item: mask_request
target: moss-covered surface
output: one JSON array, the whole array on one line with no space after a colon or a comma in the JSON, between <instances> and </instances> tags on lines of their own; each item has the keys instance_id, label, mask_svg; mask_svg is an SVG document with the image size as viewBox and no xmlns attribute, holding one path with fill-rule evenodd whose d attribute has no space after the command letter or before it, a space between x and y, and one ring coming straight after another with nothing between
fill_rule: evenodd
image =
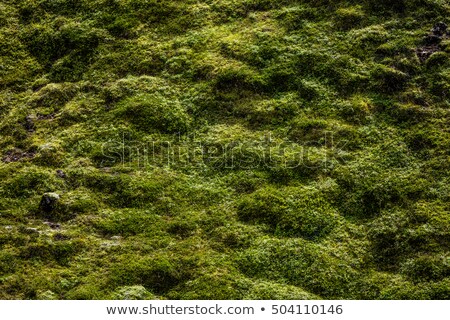
<instances>
[{"instance_id":1,"label":"moss-covered surface","mask_svg":"<svg viewBox=\"0 0 450 320\"><path fill-rule=\"evenodd\" d=\"M433 25L450 17L450 4L442 0L366 1L290 0L4 0L0 4L0 299L450 299L450 37L444 33L433 38L430 34ZM43 194L58 194L54 203L42 203Z\"/></svg>"}]
</instances>

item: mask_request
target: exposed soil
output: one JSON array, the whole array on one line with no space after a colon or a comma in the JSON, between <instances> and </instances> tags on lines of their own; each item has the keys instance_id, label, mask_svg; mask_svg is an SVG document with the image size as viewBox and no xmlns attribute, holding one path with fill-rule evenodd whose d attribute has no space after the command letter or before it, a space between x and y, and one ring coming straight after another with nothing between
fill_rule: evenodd
<instances>
[{"instance_id":1,"label":"exposed soil","mask_svg":"<svg viewBox=\"0 0 450 320\"><path fill-rule=\"evenodd\" d=\"M5 155L3 156L2 161L6 163L8 163L20 161L23 159L29 159L33 158L36 154L36 152L28 151L25 152L19 149L12 149L14 150L7 151Z\"/></svg>"},{"instance_id":2,"label":"exposed soil","mask_svg":"<svg viewBox=\"0 0 450 320\"><path fill-rule=\"evenodd\" d=\"M417 56L418 56L421 62L425 62L432 54L441 50L440 45L443 39L449 38L448 27L445 23L441 22L435 24L428 35L424 37L423 41L424 45L416 49Z\"/></svg>"}]
</instances>

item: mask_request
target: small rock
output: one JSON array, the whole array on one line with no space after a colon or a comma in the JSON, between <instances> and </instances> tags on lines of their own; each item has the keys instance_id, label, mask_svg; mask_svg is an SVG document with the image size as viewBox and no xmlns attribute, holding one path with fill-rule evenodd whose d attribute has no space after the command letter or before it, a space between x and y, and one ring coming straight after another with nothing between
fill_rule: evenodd
<instances>
[{"instance_id":1,"label":"small rock","mask_svg":"<svg viewBox=\"0 0 450 320\"><path fill-rule=\"evenodd\" d=\"M445 23L441 22L440 22L436 24L435 24L432 30L431 31L434 35L442 37L443 36L446 34L448 27Z\"/></svg>"},{"instance_id":2,"label":"small rock","mask_svg":"<svg viewBox=\"0 0 450 320\"><path fill-rule=\"evenodd\" d=\"M417 55L421 62L425 62L432 54L440 51L439 46L437 45L433 45L431 46L425 46L417 49L416 51Z\"/></svg>"},{"instance_id":3,"label":"small rock","mask_svg":"<svg viewBox=\"0 0 450 320\"><path fill-rule=\"evenodd\" d=\"M55 223L47 221L43 223L47 225L51 228L54 229L60 229L61 227L61 226L59 223Z\"/></svg>"},{"instance_id":4,"label":"small rock","mask_svg":"<svg viewBox=\"0 0 450 320\"><path fill-rule=\"evenodd\" d=\"M3 158L2 159L3 162L7 163L16 162L21 160L25 158L32 158L35 156L36 152L33 151L25 152L19 149L15 148L15 149L7 151Z\"/></svg>"},{"instance_id":5,"label":"small rock","mask_svg":"<svg viewBox=\"0 0 450 320\"><path fill-rule=\"evenodd\" d=\"M52 193L54 192L50 193L45 193L42 197L39 207L40 210L44 212L48 213L54 210L55 209L60 198L60 196L56 193Z\"/></svg>"},{"instance_id":6,"label":"small rock","mask_svg":"<svg viewBox=\"0 0 450 320\"><path fill-rule=\"evenodd\" d=\"M13 228L13 226L8 225L4 227L6 230L12 230Z\"/></svg>"},{"instance_id":7,"label":"small rock","mask_svg":"<svg viewBox=\"0 0 450 320\"><path fill-rule=\"evenodd\" d=\"M29 132L34 132L36 127L35 126L32 115L31 117L29 114L25 119L24 128Z\"/></svg>"},{"instance_id":8,"label":"small rock","mask_svg":"<svg viewBox=\"0 0 450 320\"><path fill-rule=\"evenodd\" d=\"M442 41L448 37L447 31L448 27L445 23L441 22L435 24L430 33L424 37L423 42L424 46L417 48L416 53L421 62L425 62L432 54L436 52L441 51L440 45Z\"/></svg>"},{"instance_id":9,"label":"small rock","mask_svg":"<svg viewBox=\"0 0 450 320\"><path fill-rule=\"evenodd\" d=\"M67 176L64 171L60 170L58 170L57 169L56 174L59 178L63 178L63 179L67 177Z\"/></svg>"},{"instance_id":10,"label":"small rock","mask_svg":"<svg viewBox=\"0 0 450 320\"><path fill-rule=\"evenodd\" d=\"M438 22L440 23L435 24L430 33L424 39L425 44L428 45L436 45L440 44L444 37L446 36L447 32L447 28L448 28L446 24L442 22Z\"/></svg>"},{"instance_id":11,"label":"small rock","mask_svg":"<svg viewBox=\"0 0 450 320\"><path fill-rule=\"evenodd\" d=\"M120 240L121 238L121 236L113 236L109 239L114 240Z\"/></svg>"}]
</instances>

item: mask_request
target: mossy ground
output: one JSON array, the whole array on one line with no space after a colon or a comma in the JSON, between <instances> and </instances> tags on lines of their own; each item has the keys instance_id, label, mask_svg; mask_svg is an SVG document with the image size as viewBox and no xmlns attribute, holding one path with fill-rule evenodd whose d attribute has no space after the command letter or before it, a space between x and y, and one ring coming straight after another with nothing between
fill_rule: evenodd
<instances>
[{"instance_id":1,"label":"mossy ground","mask_svg":"<svg viewBox=\"0 0 450 320\"><path fill-rule=\"evenodd\" d=\"M434 23L448 19L450 4L439 0L374 1L217 0L93 0L5 0L0 6L0 299L450 299L450 99L450 52L448 39L424 62L415 54ZM53 191L62 197L51 215L39 211L41 196ZM267 159L265 147L286 144L286 150ZM149 150L156 151L153 163L147 159ZM301 153L302 165L295 165Z\"/></svg>"}]
</instances>

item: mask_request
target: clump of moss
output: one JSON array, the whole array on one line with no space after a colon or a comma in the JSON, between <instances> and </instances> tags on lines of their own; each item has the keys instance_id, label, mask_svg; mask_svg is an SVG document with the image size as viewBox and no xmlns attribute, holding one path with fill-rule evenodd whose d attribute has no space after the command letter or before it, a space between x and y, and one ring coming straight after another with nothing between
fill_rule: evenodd
<instances>
[{"instance_id":1,"label":"clump of moss","mask_svg":"<svg viewBox=\"0 0 450 320\"><path fill-rule=\"evenodd\" d=\"M119 115L123 115L127 119L139 129L148 132L155 130L165 133L185 133L189 128L191 119L187 112L185 107L178 100L174 99L172 100L158 94L143 94L131 97L119 103L116 111Z\"/></svg>"},{"instance_id":2,"label":"clump of moss","mask_svg":"<svg viewBox=\"0 0 450 320\"><path fill-rule=\"evenodd\" d=\"M164 234L163 223L159 217L152 212L132 209L126 209L113 212L102 211L98 220L94 222L94 226L104 235L117 236L130 236L140 234L156 235L157 234Z\"/></svg>"},{"instance_id":3,"label":"clump of moss","mask_svg":"<svg viewBox=\"0 0 450 320\"><path fill-rule=\"evenodd\" d=\"M362 6L354 6L352 7L346 7L340 8L336 11L335 16L337 26L342 30L348 30L359 26L366 17L364 11L362 10Z\"/></svg>"},{"instance_id":4,"label":"clump of moss","mask_svg":"<svg viewBox=\"0 0 450 320\"><path fill-rule=\"evenodd\" d=\"M404 89L408 82L409 78L407 74L398 70L381 65L379 65L373 72L373 79L375 80L374 84L374 88L380 90L384 92L393 92Z\"/></svg>"},{"instance_id":5,"label":"clump of moss","mask_svg":"<svg viewBox=\"0 0 450 320\"><path fill-rule=\"evenodd\" d=\"M264 239L242 253L239 258L240 267L244 273L251 277L255 277L259 279L278 281L284 281L288 284L298 286L314 294L321 296L333 297L337 298L344 294L350 288L352 281L358 281L357 277L353 278L348 275L356 276L356 271L349 266L342 265L338 264L332 254L322 251L320 246L304 241L297 240L293 241Z\"/></svg>"},{"instance_id":6,"label":"clump of moss","mask_svg":"<svg viewBox=\"0 0 450 320\"><path fill-rule=\"evenodd\" d=\"M238 206L238 214L241 219L245 221L253 221L265 223L274 228L276 234L292 236L300 236L313 239L318 238L330 232L337 222L337 212L324 199L316 198L313 193L308 190L296 189L298 190L285 190L283 194L277 190L268 188L260 190L244 198Z\"/></svg>"},{"instance_id":7,"label":"clump of moss","mask_svg":"<svg viewBox=\"0 0 450 320\"><path fill-rule=\"evenodd\" d=\"M414 281L437 281L442 280L450 275L450 258L443 256L439 256L423 255L416 258L410 259L404 262L401 267L401 272L406 275Z\"/></svg>"},{"instance_id":8,"label":"clump of moss","mask_svg":"<svg viewBox=\"0 0 450 320\"><path fill-rule=\"evenodd\" d=\"M182 265L177 263L169 258L164 256L157 256L150 258L143 258L132 261L134 262L126 261L115 264L111 269L110 279L111 285L130 286L138 284L142 284L149 291L156 294L161 294L166 292L176 286L185 279L187 272L183 270Z\"/></svg>"},{"instance_id":9,"label":"clump of moss","mask_svg":"<svg viewBox=\"0 0 450 320\"><path fill-rule=\"evenodd\" d=\"M139 285L134 285L136 286L127 286L121 287L114 292L111 296L112 299L117 300L153 300L155 299L155 295L146 290L143 286Z\"/></svg>"},{"instance_id":10,"label":"clump of moss","mask_svg":"<svg viewBox=\"0 0 450 320\"><path fill-rule=\"evenodd\" d=\"M426 66L431 69L432 68L436 68L436 67L448 65L450 60L449 57L448 53L444 52L437 52L433 54L426 60Z\"/></svg>"}]
</instances>

